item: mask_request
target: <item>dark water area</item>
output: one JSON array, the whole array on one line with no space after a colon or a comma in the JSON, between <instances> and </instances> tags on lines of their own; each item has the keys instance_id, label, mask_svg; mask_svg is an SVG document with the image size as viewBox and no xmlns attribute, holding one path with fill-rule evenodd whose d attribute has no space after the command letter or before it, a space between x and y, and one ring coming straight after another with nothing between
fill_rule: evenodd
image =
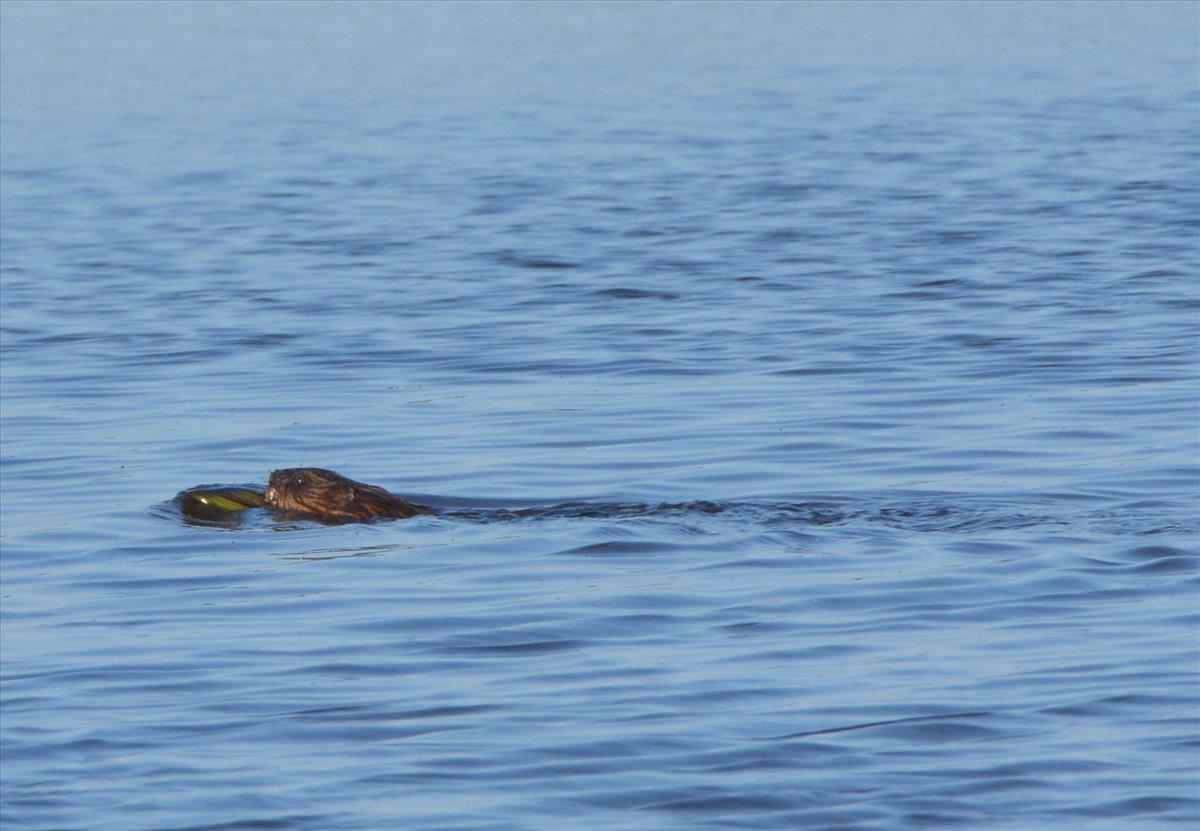
<instances>
[{"instance_id":1,"label":"dark water area","mask_svg":"<svg viewBox=\"0 0 1200 831\"><path fill-rule=\"evenodd\" d=\"M1197 511L1200 423L1200 25L1194 4L256 4L8 3L0 20L1 555L0 824L7 829L480 829L1162 829L1200 824L1200 544ZM322 465L442 509L442 515L340 527L274 520L259 508L227 527L186 521L171 498L200 483L263 484L272 468ZM522 507L580 505L522 517Z\"/></svg>"}]
</instances>

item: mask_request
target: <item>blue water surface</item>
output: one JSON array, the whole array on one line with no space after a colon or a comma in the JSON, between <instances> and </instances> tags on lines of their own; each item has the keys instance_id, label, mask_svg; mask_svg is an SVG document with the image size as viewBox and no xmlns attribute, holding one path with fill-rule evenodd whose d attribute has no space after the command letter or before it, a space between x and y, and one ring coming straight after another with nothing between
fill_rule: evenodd
<instances>
[{"instance_id":1,"label":"blue water surface","mask_svg":"<svg viewBox=\"0 0 1200 831\"><path fill-rule=\"evenodd\" d=\"M1200 821L1200 544L1197 515L1200 407L1200 14L1193 3L5 3L0 7L2 660L0 822L6 830L657 829L1193 829ZM258 518L230 528L187 523L170 498L199 483L263 483L272 468L319 464L432 504L483 508L483 519L447 515L334 527ZM497 509L571 501L602 506L591 512L516 518ZM653 506L708 499L723 511Z\"/></svg>"}]
</instances>

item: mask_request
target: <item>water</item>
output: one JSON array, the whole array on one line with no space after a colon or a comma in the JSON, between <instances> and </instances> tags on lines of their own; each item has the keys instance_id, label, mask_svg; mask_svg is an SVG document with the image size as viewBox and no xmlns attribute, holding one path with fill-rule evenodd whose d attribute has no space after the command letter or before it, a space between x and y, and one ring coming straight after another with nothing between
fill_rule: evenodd
<instances>
[{"instance_id":1,"label":"water","mask_svg":"<svg viewBox=\"0 0 1200 831\"><path fill-rule=\"evenodd\" d=\"M1192 828L1200 820L1197 625L1198 222L1197 13L1192 4L514 5L6 4L3 8L3 732L4 829L605 829ZM261 519L230 530L185 524L169 499L198 483L263 483L273 467L322 465L433 504L486 511L559 502L719 502L724 511L658 510L482 521L446 516L334 528Z\"/></svg>"}]
</instances>

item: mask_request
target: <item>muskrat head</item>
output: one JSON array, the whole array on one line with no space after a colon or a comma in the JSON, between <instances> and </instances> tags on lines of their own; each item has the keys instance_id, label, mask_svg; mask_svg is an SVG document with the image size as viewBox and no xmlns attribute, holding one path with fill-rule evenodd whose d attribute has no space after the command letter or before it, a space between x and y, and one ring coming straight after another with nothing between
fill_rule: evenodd
<instances>
[{"instance_id":1,"label":"muskrat head","mask_svg":"<svg viewBox=\"0 0 1200 831\"><path fill-rule=\"evenodd\" d=\"M353 488L349 481L333 471L319 468L291 468L277 470L271 473L265 495L267 504L280 510L301 513L323 513L328 507L349 501L353 496Z\"/></svg>"},{"instance_id":2,"label":"muskrat head","mask_svg":"<svg viewBox=\"0 0 1200 831\"><path fill-rule=\"evenodd\" d=\"M271 473L265 495L266 503L276 510L333 523L363 521L378 517L406 517L421 513L431 513L428 508L411 504L381 488L352 480L330 470L318 468L291 468L277 470Z\"/></svg>"}]
</instances>

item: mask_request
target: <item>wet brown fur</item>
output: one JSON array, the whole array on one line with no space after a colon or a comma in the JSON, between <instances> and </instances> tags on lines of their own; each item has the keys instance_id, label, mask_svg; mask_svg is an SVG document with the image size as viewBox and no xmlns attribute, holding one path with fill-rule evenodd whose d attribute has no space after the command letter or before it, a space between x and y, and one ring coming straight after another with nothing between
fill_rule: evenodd
<instances>
[{"instance_id":1,"label":"wet brown fur","mask_svg":"<svg viewBox=\"0 0 1200 831\"><path fill-rule=\"evenodd\" d=\"M281 513L332 524L369 521L378 518L405 518L421 514L433 514L432 508L409 502L379 487L349 479L333 471L319 468L293 468L277 470L271 473L265 497L267 504Z\"/></svg>"}]
</instances>

